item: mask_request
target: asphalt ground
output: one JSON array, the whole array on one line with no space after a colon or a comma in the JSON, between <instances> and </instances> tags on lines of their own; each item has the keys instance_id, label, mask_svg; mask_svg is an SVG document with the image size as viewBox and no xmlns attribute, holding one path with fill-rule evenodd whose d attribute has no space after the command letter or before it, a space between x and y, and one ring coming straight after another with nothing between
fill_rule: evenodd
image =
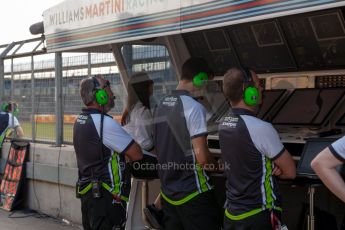
<instances>
[{"instance_id":1,"label":"asphalt ground","mask_svg":"<svg viewBox=\"0 0 345 230\"><path fill-rule=\"evenodd\" d=\"M0 230L80 230L84 229L80 226L72 224L65 220L60 219L41 214L31 211L27 211L21 210L13 212L13 213L0 209Z\"/></svg>"}]
</instances>

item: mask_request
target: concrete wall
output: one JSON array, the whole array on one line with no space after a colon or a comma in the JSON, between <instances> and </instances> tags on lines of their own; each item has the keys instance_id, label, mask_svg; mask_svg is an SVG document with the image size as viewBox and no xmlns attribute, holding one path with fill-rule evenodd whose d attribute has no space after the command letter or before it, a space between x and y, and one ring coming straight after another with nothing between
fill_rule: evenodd
<instances>
[{"instance_id":1,"label":"concrete wall","mask_svg":"<svg viewBox=\"0 0 345 230\"><path fill-rule=\"evenodd\" d=\"M75 183L77 180L77 165L73 146L58 147L54 147L50 145L31 143L26 172L27 184L23 190L24 194L24 203L26 207L57 217L66 219L77 224L81 224L80 200L75 197ZM295 230L299 229L298 222L302 215L301 214L303 203L308 203L308 195L307 186L292 186L288 184L280 184L280 190L283 197L284 219L291 230ZM134 179L132 185L130 200L128 207L128 212L127 229L134 230L145 229L145 222L142 218L143 199L142 188L143 181ZM344 217L345 204L338 199L323 186L317 186L315 196L315 206L327 211L333 214L337 218L338 226L340 226ZM213 177L216 187L217 198L219 198L219 205L222 206L224 199L224 177ZM148 203L152 203L158 194L160 185L158 180L149 181ZM1 160L1 173L3 170L8 154L10 143L6 142L3 146Z\"/></svg>"},{"instance_id":2,"label":"concrete wall","mask_svg":"<svg viewBox=\"0 0 345 230\"><path fill-rule=\"evenodd\" d=\"M81 224L81 209L80 200L75 197L75 184L78 174L75 154L73 146L55 147L50 145L30 143L30 151L26 167L26 185L23 189L24 194L24 203L25 207L39 211L57 217L66 219L77 224ZM142 185L144 181L133 179L128 209L127 229L136 230L145 229L146 222L142 219L143 200ZM153 203L159 192L160 185L158 180L153 180L148 182L149 186L147 197L148 197L148 203ZM5 142L2 150L1 163L1 172L3 172L10 146L10 142Z\"/></svg>"},{"instance_id":3,"label":"concrete wall","mask_svg":"<svg viewBox=\"0 0 345 230\"><path fill-rule=\"evenodd\" d=\"M44 213L57 217L64 218L80 225L81 221L80 200L75 197L75 184L78 174L76 160L73 146L58 147L54 147L50 145L32 143L31 142L26 171L27 182L25 188L23 189L25 206L31 209L38 210ZM1 172L3 172L8 154L10 143L5 142L2 150L1 163Z\"/></svg>"}]
</instances>

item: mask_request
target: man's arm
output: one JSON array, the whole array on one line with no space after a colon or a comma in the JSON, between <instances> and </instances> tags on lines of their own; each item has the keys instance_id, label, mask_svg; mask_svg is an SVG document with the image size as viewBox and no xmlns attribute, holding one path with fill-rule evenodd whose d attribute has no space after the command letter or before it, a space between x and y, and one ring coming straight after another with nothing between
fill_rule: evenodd
<instances>
[{"instance_id":1,"label":"man's arm","mask_svg":"<svg viewBox=\"0 0 345 230\"><path fill-rule=\"evenodd\" d=\"M328 147L321 152L317 155L311 163L311 166L316 173L326 186L339 198L344 202L345 202L345 183L338 172L336 170L336 166L337 166L343 163L342 162L334 156Z\"/></svg>"},{"instance_id":2,"label":"man's arm","mask_svg":"<svg viewBox=\"0 0 345 230\"><path fill-rule=\"evenodd\" d=\"M212 163L214 162L211 162L211 158L209 150L207 145L207 141L206 136L200 136L192 139L192 143L193 147L196 157L196 159L198 163L201 167L203 167L207 164Z\"/></svg>"},{"instance_id":3,"label":"man's arm","mask_svg":"<svg viewBox=\"0 0 345 230\"><path fill-rule=\"evenodd\" d=\"M290 154L287 150L283 150L285 151L277 158L273 160L275 166L279 168L279 173L275 175L282 179L294 179L296 176L296 166L294 161ZM275 171L275 170L276 169L272 170Z\"/></svg>"},{"instance_id":4,"label":"man's arm","mask_svg":"<svg viewBox=\"0 0 345 230\"><path fill-rule=\"evenodd\" d=\"M24 137L24 132L21 126L18 126L15 128L17 137L22 138Z\"/></svg>"},{"instance_id":5,"label":"man's arm","mask_svg":"<svg viewBox=\"0 0 345 230\"><path fill-rule=\"evenodd\" d=\"M134 161L141 160L143 156L142 153L142 151L140 147L137 143L134 143L129 146L129 147L125 152L126 156L128 157L130 161Z\"/></svg>"},{"instance_id":6,"label":"man's arm","mask_svg":"<svg viewBox=\"0 0 345 230\"><path fill-rule=\"evenodd\" d=\"M16 116L12 116L14 115L11 113L9 113L10 117L9 115L9 120L10 126L15 132L16 137L21 138L25 137L24 136L24 132Z\"/></svg>"},{"instance_id":7,"label":"man's arm","mask_svg":"<svg viewBox=\"0 0 345 230\"><path fill-rule=\"evenodd\" d=\"M111 149L112 149L119 153L124 154L129 161L134 161L142 159L142 151L140 147L132 138L117 122L110 118L106 116L105 117L104 122L105 132L103 138L103 143ZM99 123L95 124L98 132L99 134L99 130L100 126Z\"/></svg>"},{"instance_id":8,"label":"man's arm","mask_svg":"<svg viewBox=\"0 0 345 230\"><path fill-rule=\"evenodd\" d=\"M262 154L270 159L274 162L274 167L272 170L272 174L282 179L294 179L296 176L296 166L294 161L290 154L284 147L281 141L277 132L272 125L266 122L262 122L260 127L258 127L251 129L251 126L248 126L248 130L250 131L252 139L254 143L257 148Z\"/></svg>"}]
</instances>

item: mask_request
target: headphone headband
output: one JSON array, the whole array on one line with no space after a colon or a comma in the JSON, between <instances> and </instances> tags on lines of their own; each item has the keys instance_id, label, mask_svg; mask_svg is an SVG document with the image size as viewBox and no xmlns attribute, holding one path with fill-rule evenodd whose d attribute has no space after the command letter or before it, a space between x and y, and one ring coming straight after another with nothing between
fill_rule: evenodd
<instances>
[{"instance_id":1,"label":"headphone headband","mask_svg":"<svg viewBox=\"0 0 345 230\"><path fill-rule=\"evenodd\" d=\"M243 89L243 99L245 103L246 104L250 106L255 106L258 104L260 95L259 92L259 91L253 84L253 78L250 69L242 67L240 70L242 73L244 82L243 83L244 88Z\"/></svg>"},{"instance_id":2,"label":"headphone headband","mask_svg":"<svg viewBox=\"0 0 345 230\"><path fill-rule=\"evenodd\" d=\"M92 76L93 81L94 85L94 91L100 89L100 84L95 76Z\"/></svg>"},{"instance_id":3,"label":"headphone headband","mask_svg":"<svg viewBox=\"0 0 345 230\"><path fill-rule=\"evenodd\" d=\"M249 69L245 67L241 67L240 69L242 73L243 77L245 83L249 83L253 82L252 74L251 73L250 69Z\"/></svg>"}]
</instances>

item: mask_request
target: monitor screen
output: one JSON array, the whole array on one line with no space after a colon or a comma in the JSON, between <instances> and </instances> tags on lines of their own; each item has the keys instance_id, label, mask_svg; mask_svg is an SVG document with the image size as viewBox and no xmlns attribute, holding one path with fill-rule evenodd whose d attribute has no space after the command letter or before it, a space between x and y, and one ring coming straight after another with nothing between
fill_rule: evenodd
<instances>
[{"instance_id":1,"label":"monitor screen","mask_svg":"<svg viewBox=\"0 0 345 230\"><path fill-rule=\"evenodd\" d=\"M234 54L229 40L226 35L222 29L214 29L212 30L204 31L200 31L183 34L183 37L187 47L192 57L201 57L205 59L213 71L216 76L220 76L224 75L229 68L233 66L237 66L238 61Z\"/></svg>"},{"instance_id":2,"label":"monitor screen","mask_svg":"<svg viewBox=\"0 0 345 230\"><path fill-rule=\"evenodd\" d=\"M255 70L258 72L270 72L295 70L296 66L286 42L278 25L274 19L269 21L243 24L232 26L227 29L230 38L242 65Z\"/></svg>"},{"instance_id":3,"label":"monitor screen","mask_svg":"<svg viewBox=\"0 0 345 230\"><path fill-rule=\"evenodd\" d=\"M289 125L322 125L332 110L342 98L345 92L345 88L328 88L324 89L295 89L286 102L274 116L272 120L272 124Z\"/></svg>"},{"instance_id":4,"label":"monitor screen","mask_svg":"<svg viewBox=\"0 0 345 230\"><path fill-rule=\"evenodd\" d=\"M336 125L341 126L345 126L345 112L336 123Z\"/></svg>"},{"instance_id":5,"label":"monitor screen","mask_svg":"<svg viewBox=\"0 0 345 230\"><path fill-rule=\"evenodd\" d=\"M215 116L221 112L221 107L223 107L225 103L226 104L227 104L226 99L223 93L222 88L222 81L220 80L211 80L213 81L208 81L208 83L202 92L200 92L201 96L197 97L198 102L202 104L206 110L207 116L207 117L211 118Z\"/></svg>"},{"instance_id":6,"label":"monitor screen","mask_svg":"<svg viewBox=\"0 0 345 230\"><path fill-rule=\"evenodd\" d=\"M316 157L316 155L336 140L337 139L331 138L317 138L313 139L309 139L306 141L300 161L298 162L297 173L302 174L316 174L313 170L310 165L312 160Z\"/></svg>"},{"instance_id":7,"label":"monitor screen","mask_svg":"<svg viewBox=\"0 0 345 230\"><path fill-rule=\"evenodd\" d=\"M258 113L257 117L261 119L265 119L268 113L273 107L276 103L282 96L286 90L284 89L278 89L276 90L266 90L262 92L262 98L263 96L262 103L262 104Z\"/></svg>"},{"instance_id":8,"label":"monitor screen","mask_svg":"<svg viewBox=\"0 0 345 230\"><path fill-rule=\"evenodd\" d=\"M332 68L343 67L345 60L345 36L344 21L342 13L340 10L328 10L321 12L291 16L280 19L281 24L296 60L298 67L302 69L309 69Z\"/></svg>"}]
</instances>

